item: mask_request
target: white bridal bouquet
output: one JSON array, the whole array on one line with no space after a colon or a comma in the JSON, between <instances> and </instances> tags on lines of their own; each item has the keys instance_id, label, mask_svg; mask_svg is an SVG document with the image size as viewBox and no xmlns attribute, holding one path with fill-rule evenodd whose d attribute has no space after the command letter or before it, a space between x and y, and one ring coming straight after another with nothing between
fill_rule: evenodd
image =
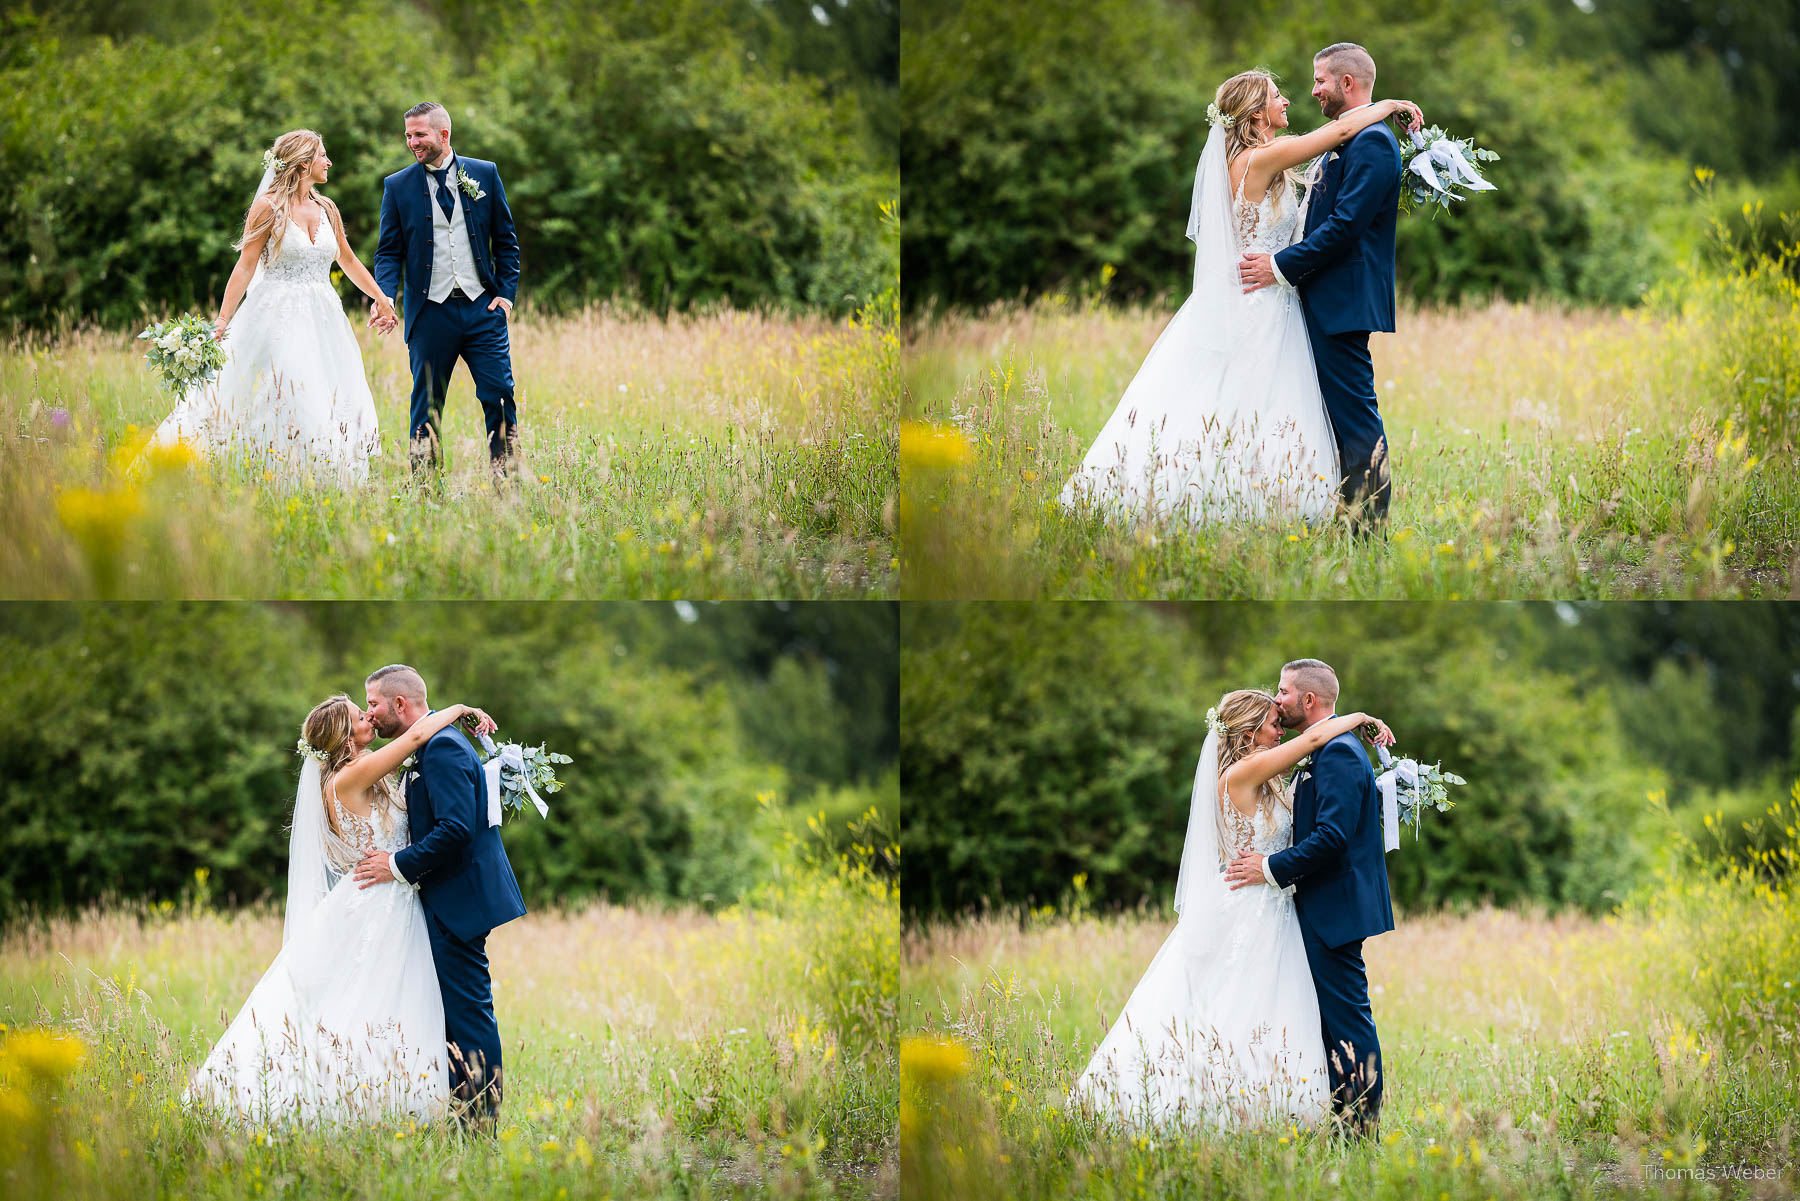
<instances>
[{"instance_id":1,"label":"white bridal bouquet","mask_svg":"<svg viewBox=\"0 0 1800 1201\"><path fill-rule=\"evenodd\" d=\"M1451 138L1441 127L1433 126L1410 133L1409 138L1401 143L1402 173L1401 206L1407 213L1420 206L1432 206L1434 210L1449 208L1452 203L1467 198L1456 190L1463 186L1472 191L1498 190L1480 176L1474 164L1497 161L1500 155L1462 139Z\"/></svg>"},{"instance_id":2,"label":"white bridal bouquet","mask_svg":"<svg viewBox=\"0 0 1800 1201\"><path fill-rule=\"evenodd\" d=\"M159 382L168 392L179 393L196 384L210 382L224 365L226 355L223 343L216 338L213 324L207 319L191 314L166 322L152 324L138 335L138 339L151 342L145 361L159 376Z\"/></svg>"},{"instance_id":3,"label":"white bridal bouquet","mask_svg":"<svg viewBox=\"0 0 1800 1201\"><path fill-rule=\"evenodd\" d=\"M535 747L524 747L514 742L497 747L488 735L482 734L479 739L484 753L483 770L486 782L490 826L500 825L504 810L516 813L525 809L528 799L542 817L548 818L548 807L537 791L554 793L564 786L555 776L555 765L573 763L568 755L547 751L542 743Z\"/></svg>"},{"instance_id":4,"label":"white bridal bouquet","mask_svg":"<svg viewBox=\"0 0 1800 1201\"><path fill-rule=\"evenodd\" d=\"M1417 840L1421 814L1427 806L1443 813L1454 806L1455 801L1450 798L1449 787L1466 785L1466 779L1442 769L1440 764L1421 764L1410 758L1395 759L1384 745L1377 749L1384 771L1376 779L1382 800L1386 851L1398 848L1398 827L1401 823L1413 826Z\"/></svg>"}]
</instances>

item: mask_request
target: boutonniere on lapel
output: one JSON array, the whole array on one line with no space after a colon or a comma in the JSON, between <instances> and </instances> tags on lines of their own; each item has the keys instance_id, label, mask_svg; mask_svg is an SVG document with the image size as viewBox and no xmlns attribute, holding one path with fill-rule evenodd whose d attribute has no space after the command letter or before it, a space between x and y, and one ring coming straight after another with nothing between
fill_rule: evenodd
<instances>
[{"instance_id":1,"label":"boutonniere on lapel","mask_svg":"<svg viewBox=\"0 0 1800 1201\"><path fill-rule=\"evenodd\" d=\"M403 772L411 770L416 765L416 755L409 755L404 759L400 765L400 770Z\"/></svg>"},{"instance_id":2,"label":"boutonniere on lapel","mask_svg":"<svg viewBox=\"0 0 1800 1201\"><path fill-rule=\"evenodd\" d=\"M1311 755L1309 754L1297 762L1292 769L1289 778L1291 782L1297 782L1305 777L1310 767Z\"/></svg>"},{"instance_id":3,"label":"boutonniere on lapel","mask_svg":"<svg viewBox=\"0 0 1800 1201\"><path fill-rule=\"evenodd\" d=\"M457 184L460 190L472 200L480 200L487 196L475 179L459 166Z\"/></svg>"}]
</instances>

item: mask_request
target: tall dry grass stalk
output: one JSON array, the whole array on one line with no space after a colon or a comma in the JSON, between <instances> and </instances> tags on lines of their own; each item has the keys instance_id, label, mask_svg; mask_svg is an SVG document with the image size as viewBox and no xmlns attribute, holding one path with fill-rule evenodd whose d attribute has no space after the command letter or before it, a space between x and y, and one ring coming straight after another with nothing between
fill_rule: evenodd
<instances>
[{"instance_id":1,"label":"tall dry grass stalk","mask_svg":"<svg viewBox=\"0 0 1800 1201\"><path fill-rule=\"evenodd\" d=\"M9 1198L310 1195L412 1196L880 1197L897 1190L896 1080L891 1039L852 1040L810 978L897 939L897 903L831 884L830 872L808 895L714 914L599 904L529 915L494 932L488 942L509 1087L497 1135L486 1138L455 1125L389 1120L342 1129L308 1126L250 1127L179 1102L182 1087L281 946L282 916L271 910L217 913L203 905L103 909L14 931L0 939L0 1112L17 1122L0 1133L0 1172Z\"/></svg>"},{"instance_id":2,"label":"tall dry grass stalk","mask_svg":"<svg viewBox=\"0 0 1800 1201\"><path fill-rule=\"evenodd\" d=\"M1761 1196L1792 1196L1800 1071L1800 903L1790 888L1800 856L1800 784L1788 802L1769 807L1761 847L1749 862L1723 859L1677 841L1656 877L1608 918L1481 909L1465 914L1398 915L1398 928L1363 944L1387 1077L1379 1139L1344 1144L1326 1132L1288 1127L1224 1132L1121 1129L1066 1107L1068 1091L1175 922L1161 907L1099 918L1080 909L992 915L918 928L904 939L901 993L903 1190L912 1195L1021 1198L1191 1195L1522 1198L1656 1191L1699 1196L1709 1181Z\"/></svg>"},{"instance_id":3,"label":"tall dry grass stalk","mask_svg":"<svg viewBox=\"0 0 1800 1201\"><path fill-rule=\"evenodd\" d=\"M1376 380L1393 459L1395 498L1385 541L1354 540L1342 524L1312 529L1294 521L1248 526L1132 523L1062 508L1058 495L1168 320L1170 304L1122 310L1052 301L937 318L908 330L903 403L917 453L902 456L903 589L909 598L1144 597L1374 598L1782 596L1800 592L1800 484L1791 470L1794 445L1743 383L1764 369L1774 390L1792 373L1789 302L1759 294L1722 293L1703 303L1619 313L1501 304L1478 310L1402 312L1399 334L1374 337Z\"/></svg>"},{"instance_id":4,"label":"tall dry grass stalk","mask_svg":"<svg viewBox=\"0 0 1800 1201\"><path fill-rule=\"evenodd\" d=\"M405 441L411 380L403 343L358 330L384 444L366 485L348 492L291 483L248 463L208 463L175 453L150 458L148 470L133 470L138 450L167 411L128 335L86 329L15 342L0 352L0 586L9 598L160 597L873 597L893 592L898 356L891 297L844 323L725 310L661 319L600 307L560 320L520 319L512 329L523 457L515 484L496 489L489 477L478 405L465 372L453 379L443 421L450 467L442 479L410 473Z\"/></svg>"}]
</instances>

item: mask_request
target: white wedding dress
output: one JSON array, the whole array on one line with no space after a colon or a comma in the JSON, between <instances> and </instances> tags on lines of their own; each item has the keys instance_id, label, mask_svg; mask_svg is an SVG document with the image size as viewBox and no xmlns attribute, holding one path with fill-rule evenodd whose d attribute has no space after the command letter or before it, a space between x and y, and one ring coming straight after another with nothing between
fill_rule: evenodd
<instances>
[{"instance_id":1,"label":"white wedding dress","mask_svg":"<svg viewBox=\"0 0 1800 1201\"><path fill-rule=\"evenodd\" d=\"M307 479L343 488L362 482L379 444L377 419L358 344L329 274L337 253L337 238L328 218L321 214L316 240L290 218L278 259L260 266L227 330L225 363L214 381L188 389L154 434L152 445L184 441L209 456L241 463L258 475L267 470L286 483Z\"/></svg>"},{"instance_id":2,"label":"white wedding dress","mask_svg":"<svg viewBox=\"0 0 1800 1201\"><path fill-rule=\"evenodd\" d=\"M1290 187L1278 198L1273 185L1257 205L1244 201L1241 183L1233 196L1219 130L1213 131L1198 170L1189 234L1197 243L1195 290L1167 325L1060 497L1066 508L1095 508L1118 517L1237 523L1327 519L1336 511L1339 476L1336 443L1321 395L1297 291L1281 284L1244 294L1237 280L1240 252L1274 253L1300 240L1305 209Z\"/></svg>"},{"instance_id":3,"label":"white wedding dress","mask_svg":"<svg viewBox=\"0 0 1800 1201\"><path fill-rule=\"evenodd\" d=\"M346 838L304 825L309 776L312 806L323 812L317 765L308 759L297 804L292 872L310 855L299 843L322 835L321 887L290 882L289 911L282 949L191 1080L182 1103L202 1105L260 1123L294 1120L337 1124L399 1117L432 1120L448 1114L449 1078L443 1004L421 904L414 889L395 881L359 888L351 869L369 846L392 853L408 843L404 811L364 819L338 806L338 820Z\"/></svg>"},{"instance_id":4,"label":"white wedding dress","mask_svg":"<svg viewBox=\"0 0 1800 1201\"><path fill-rule=\"evenodd\" d=\"M1330 1110L1329 1086L1316 993L1291 893L1255 884L1233 891L1224 886L1217 859L1185 854L1178 896L1190 893L1181 916L1070 1093L1069 1106L1132 1128L1316 1125ZM1220 801L1231 840L1225 859L1248 847L1266 855L1291 845L1292 818L1288 807L1276 805L1273 820L1243 818L1228 801ZM1215 864L1210 877L1187 889L1195 861ZM1216 839L1205 844L1205 855L1216 856Z\"/></svg>"}]
</instances>

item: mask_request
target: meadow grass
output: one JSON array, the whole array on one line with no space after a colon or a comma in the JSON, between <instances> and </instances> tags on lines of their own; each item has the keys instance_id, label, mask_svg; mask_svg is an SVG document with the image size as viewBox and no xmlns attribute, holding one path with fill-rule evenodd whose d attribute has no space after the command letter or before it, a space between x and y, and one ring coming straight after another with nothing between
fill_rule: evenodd
<instances>
[{"instance_id":1,"label":"meadow grass","mask_svg":"<svg viewBox=\"0 0 1800 1201\"><path fill-rule=\"evenodd\" d=\"M1161 909L1098 918L1081 911L981 917L908 931L901 948L902 1196L963 1198L1309 1196L1406 1199L1584 1197L1643 1191L1680 1196L1795 1194L1795 1114L1800 1107L1800 902L1785 883L1800 864L1800 791L1772 811L1775 845L1749 864L1718 866L1684 854L1617 913L1603 918L1481 909L1462 914L1400 915L1397 929L1364 943L1386 1074L1380 1140L1350 1143L1290 1126L1227 1134L1124 1131L1063 1105L1067 1092L1174 923Z\"/></svg>"},{"instance_id":2,"label":"meadow grass","mask_svg":"<svg viewBox=\"0 0 1800 1201\"><path fill-rule=\"evenodd\" d=\"M282 917L265 909L223 914L198 903L155 910L110 908L13 932L0 943L0 1192L9 1198L288 1197L881 1197L897 1191L897 1075L893 1037L899 925L892 881L841 861L837 872L788 872L750 905L712 914L603 905L528 916L497 930L488 942L509 1087L497 1136L400 1120L344 1131L246 1125L179 1105L182 1087L280 948Z\"/></svg>"},{"instance_id":3,"label":"meadow grass","mask_svg":"<svg viewBox=\"0 0 1800 1201\"><path fill-rule=\"evenodd\" d=\"M0 351L0 593L11 598L867 598L893 594L898 372L897 301L891 293L847 321L723 310L663 319L601 306L560 320L520 315L511 331L523 459L515 484L496 489L489 478L482 416L466 371L457 369L444 412L448 467L441 481L409 471L406 441L410 372L400 337L379 338L355 320L383 436L367 485L347 491L285 484L252 467L165 453L134 472L133 460L172 402L155 388L131 333L89 330L15 340Z\"/></svg>"},{"instance_id":4,"label":"meadow grass","mask_svg":"<svg viewBox=\"0 0 1800 1201\"><path fill-rule=\"evenodd\" d=\"M930 315L908 328L904 358L901 499L903 595L913 598L1509 598L1774 597L1800 594L1800 333L1800 291L1780 263L1723 278L1690 278L1651 306L1624 312L1506 304L1452 311L1403 310L1396 333L1372 338L1378 393L1392 455L1394 498L1385 542L1354 539L1342 522L1310 530L1299 521L1251 526L1133 523L1063 509L1056 499L1172 313L1173 303L1122 309L1063 296L971 314Z\"/></svg>"}]
</instances>

